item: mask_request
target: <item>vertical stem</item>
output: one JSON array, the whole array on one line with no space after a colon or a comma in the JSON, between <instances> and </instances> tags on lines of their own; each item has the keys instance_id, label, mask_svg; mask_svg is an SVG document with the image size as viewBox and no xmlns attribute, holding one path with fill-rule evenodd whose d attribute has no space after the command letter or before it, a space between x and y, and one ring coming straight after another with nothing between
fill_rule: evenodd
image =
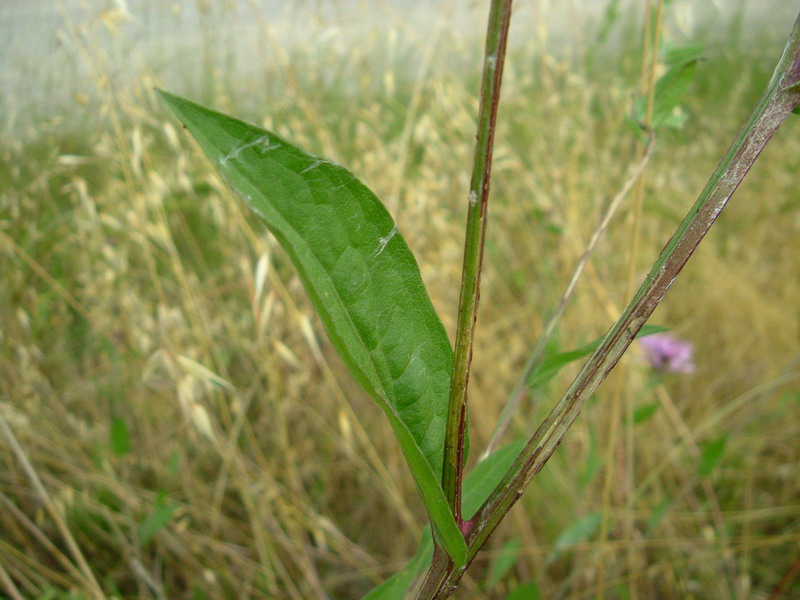
<instances>
[{"instance_id":1,"label":"vertical stem","mask_svg":"<svg viewBox=\"0 0 800 600\"><path fill-rule=\"evenodd\" d=\"M475 515L465 536L467 544L467 567L523 492L530 481L542 468L561 442L583 406L617 362L645 322L661 301L671 285L717 218L761 152L789 114L800 105L800 19L799 15L770 82L744 125L727 151L698 198L658 258L628 306L606 335L600 346L582 368L562 399L539 427L503 478ZM435 555L421 586L414 596L418 600L436 600L450 597L467 568L455 569L451 560L438 551Z\"/></svg>"},{"instance_id":2,"label":"vertical stem","mask_svg":"<svg viewBox=\"0 0 800 600\"><path fill-rule=\"evenodd\" d=\"M520 497L533 476L538 473L556 449L588 399L616 364L642 326L658 305L671 285L717 218L763 149L786 118L800 103L800 15L790 35L783 54L765 91L698 198L652 267L645 280L623 313L607 334L600 346L583 367L566 393L533 435L498 485L477 512L466 535L468 566L513 505ZM434 558L420 589L414 597L418 600L444 599L452 594L466 569L454 569L451 560L438 554Z\"/></svg>"},{"instance_id":3,"label":"vertical stem","mask_svg":"<svg viewBox=\"0 0 800 600\"><path fill-rule=\"evenodd\" d=\"M512 0L492 0L491 4L487 33L476 141L470 186L464 254L453 369L451 379L448 416L445 441L442 486L458 525L462 525L461 496L467 391L479 297L479 287L484 248L495 127L511 12Z\"/></svg>"},{"instance_id":4,"label":"vertical stem","mask_svg":"<svg viewBox=\"0 0 800 600\"><path fill-rule=\"evenodd\" d=\"M661 301L671 285L717 218L763 149L786 118L800 103L800 16L790 36L782 57L764 93L697 200L654 264L641 286L621 316L609 331L600 346L583 367L566 393L535 433L500 483L475 516L472 531L468 538L468 560L474 556L474 547L482 545L503 517L520 496L531 479L543 466L558 446L584 404L615 365L640 329Z\"/></svg>"}]
</instances>

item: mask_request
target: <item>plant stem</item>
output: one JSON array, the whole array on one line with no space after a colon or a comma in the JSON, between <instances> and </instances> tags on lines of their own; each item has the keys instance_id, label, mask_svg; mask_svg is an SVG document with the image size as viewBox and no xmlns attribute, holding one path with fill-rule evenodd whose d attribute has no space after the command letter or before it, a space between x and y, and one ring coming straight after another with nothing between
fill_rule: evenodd
<instances>
[{"instance_id":1,"label":"plant stem","mask_svg":"<svg viewBox=\"0 0 800 600\"><path fill-rule=\"evenodd\" d=\"M610 330L597 350L584 366L564 396L530 440L505 477L476 515L476 537L488 537L487 529L492 528L519 497L532 476L541 468L560 442L588 398L611 370L659 303L773 134L800 101L800 90L791 88L800 86L800 19L798 19L779 65L759 103L720 163L702 193L656 261L647 277L622 315Z\"/></svg>"},{"instance_id":2,"label":"plant stem","mask_svg":"<svg viewBox=\"0 0 800 600\"><path fill-rule=\"evenodd\" d=\"M451 381L443 463L442 486L458 525L462 526L461 503L461 492L463 472L467 391L479 297L480 276L483 259L495 127L511 12L512 0L492 0L488 22L473 170L470 184L466 231L454 359Z\"/></svg>"},{"instance_id":3,"label":"plant stem","mask_svg":"<svg viewBox=\"0 0 800 600\"><path fill-rule=\"evenodd\" d=\"M472 530L467 534L467 566L472 561L497 526L520 496L534 475L539 472L558 446L587 400L616 364L644 323L648 319L770 139L790 113L800 104L800 16L798 16L782 56L764 93L697 200L664 249L631 302L607 334L600 346L583 367L566 393L528 442L507 473L474 517ZM445 598L452 594L465 569L455 569L441 553L435 557L416 599L425 600Z\"/></svg>"}]
</instances>

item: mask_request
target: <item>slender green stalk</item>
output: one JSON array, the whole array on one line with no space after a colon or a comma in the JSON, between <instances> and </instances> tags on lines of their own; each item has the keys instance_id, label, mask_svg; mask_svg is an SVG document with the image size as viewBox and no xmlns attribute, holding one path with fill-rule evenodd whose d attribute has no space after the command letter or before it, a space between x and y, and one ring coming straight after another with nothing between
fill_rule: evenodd
<instances>
[{"instance_id":1,"label":"slender green stalk","mask_svg":"<svg viewBox=\"0 0 800 600\"><path fill-rule=\"evenodd\" d=\"M453 368L451 379L448 416L445 441L442 485L458 525L462 525L461 498L467 391L479 297L480 276L483 259L494 135L511 12L512 0L492 0L487 31L476 142L470 187L464 255Z\"/></svg>"},{"instance_id":2,"label":"slender green stalk","mask_svg":"<svg viewBox=\"0 0 800 600\"><path fill-rule=\"evenodd\" d=\"M583 367L564 396L531 438L502 480L474 517L471 529L466 535L468 565L522 493L534 475L539 472L558 446L585 403L616 364L665 294L772 136L791 112L800 104L800 18L799 14L782 56L764 93L697 200L659 257L629 305L607 334L600 346ZM447 598L454 590L466 569L454 569L440 553L435 557L416 599L421 600Z\"/></svg>"}]
</instances>

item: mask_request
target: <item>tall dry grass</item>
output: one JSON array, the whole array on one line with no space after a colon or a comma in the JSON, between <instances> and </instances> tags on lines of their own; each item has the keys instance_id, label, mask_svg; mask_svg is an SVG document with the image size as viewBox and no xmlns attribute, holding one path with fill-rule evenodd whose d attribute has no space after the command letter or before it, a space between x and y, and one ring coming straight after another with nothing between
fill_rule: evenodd
<instances>
[{"instance_id":1,"label":"tall dry grass","mask_svg":"<svg viewBox=\"0 0 800 600\"><path fill-rule=\"evenodd\" d=\"M285 255L153 98L151 85L176 86L146 72L135 85L111 85L106 75L118 66L98 49L101 20L65 28L95 79L95 96L77 126L56 118L38 120L0 144L0 434L0 588L7 598L356 598L405 562L421 530L423 511L388 425L336 359ZM479 560L457 598L501 598L519 582L535 581L544 598L792 598L800 593L791 569L800 548L800 364L797 299L800 295L797 122L780 132L653 319L695 344L696 373L656 378L634 351L594 399ZM537 38L516 48L506 69L476 356L470 396L473 449L482 447L540 329L610 196L621 186L636 145L624 122L635 90L635 56L611 51L590 61L585 47L558 54ZM239 88L226 85L220 64L211 64L207 101L229 112L246 115L301 145L345 164L386 201L421 265L425 281L449 331L454 327L465 190L476 104L475 44L443 26L422 40L400 22L389 37L367 37L354 48L330 43L297 50ZM763 86L780 40L755 53L731 44L708 54L688 99L689 123L681 133L661 135L647 173L637 268L643 275L705 181ZM560 348L574 348L602 334L625 302L632 225L626 207L601 245L558 331ZM571 367L520 407L507 439L529 435L575 372ZM508 541L519 545L519 557L494 590L485 589L485 579ZM604 525L563 548L555 540L590 514ZM724 454L708 474L701 467L710 447L724 443ZM652 404L651 418L633 423L635 410Z\"/></svg>"}]
</instances>

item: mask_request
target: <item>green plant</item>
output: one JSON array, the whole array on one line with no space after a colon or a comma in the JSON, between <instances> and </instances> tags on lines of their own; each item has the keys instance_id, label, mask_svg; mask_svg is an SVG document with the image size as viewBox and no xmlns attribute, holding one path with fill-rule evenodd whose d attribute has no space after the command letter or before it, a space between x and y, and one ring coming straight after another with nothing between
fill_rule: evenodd
<instances>
[{"instance_id":1,"label":"green plant","mask_svg":"<svg viewBox=\"0 0 800 600\"><path fill-rule=\"evenodd\" d=\"M598 344L565 395L524 446L512 444L488 455L466 478L463 472L467 451L467 393L485 239L493 142L512 1L491 1L473 173L468 194L468 215L458 322L454 353L425 290L415 261L393 220L377 198L346 169L301 150L273 134L161 91L162 98L196 138L207 155L287 250L333 344L357 380L384 410L399 441L429 516L433 534L424 537L418 554L406 568L366 596L373 599L400 598L410 590L418 599L449 597L473 559L533 477L551 456L591 395L610 372L646 322L776 130L800 102L800 19L796 22L783 55L766 90L696 202L662 252L621 317ZM673 111L695 65L693 56L674 67L653 87L648 101L637 104L634 116L647 126L679 127ZM559 550L600 526L600 515L593 512L563 534ZM559 368L542 360L543 345L524 379ZM706 451L702 470L709 473L724 449L724 441ZM582 349L560 359L575 360L586 352Z\"/></svg>"}]
</instances>

